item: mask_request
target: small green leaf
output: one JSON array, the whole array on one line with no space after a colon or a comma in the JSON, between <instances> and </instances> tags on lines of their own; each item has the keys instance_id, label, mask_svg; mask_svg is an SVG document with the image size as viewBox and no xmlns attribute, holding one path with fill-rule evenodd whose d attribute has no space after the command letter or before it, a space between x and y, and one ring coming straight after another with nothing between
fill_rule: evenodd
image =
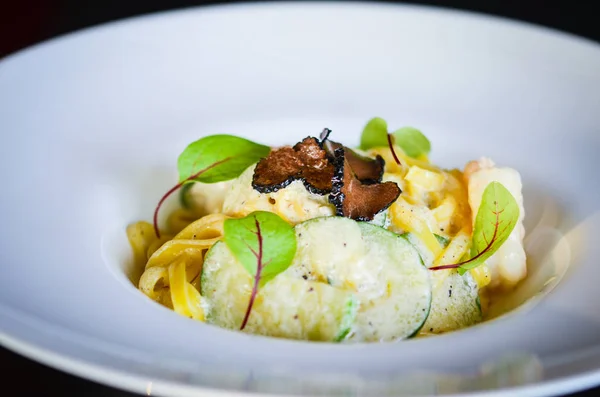
<instances>
[{"instance_id":1,"label":"small green leaf","mask_svg":"<svg viewBox=\"0 0 600 397\"><path fill-rule=\"evenodd\" d=\"M241 326L242 330L247 322L258 290L276 276L287 269L291 264L296 252L297 245L295 232L293 227L274 213L263 211L256 211L243 218L235 219L227 219L224 223L224 241L233 254L242 265L254 278L253 287L247 311Z\"/></svg>"},{"instance_id":2,"label":"small green leaf","mask_svg":"<svg viewBox=\"0 0 600 397\"><path fill-rule=\"evenodd\" d=\"M488 184L483 193L482 200L476 216L471 247L470 259L461 264L459 268L459 273L464 274L467 270L475 268L484 262L500 248L510 235L519 220L520 213L518 204L512 194L500 183L495 181Z\"/></svg>"},{"instance_id":3,"label":"small green leaf","mask_svg":"<svg viewBox=\"0 0 600 397\"><path fill-rule=\"evenodd\" d=\"M417 158L422 155L428 155L431 150L431 146L430 142L421 131L411 127L404 127L395 131L391 134L393 137L393 144L401 148L407 156ZM367 150L376 147L383 147L388 146L388 126L386 121L379 117L373 117L365 126L361 135L360 150Z\"/></svg>"},{"instance_id":4,"label":"small green leaf","mask_svg":"<svg viewBox=\"0 0 600 397\"><path fill-rule=\"evenodd\" d=\"M394 144L402 148L406 155L413 158L417 158L423 155L428 155L431 150L431 146L430 142L421 131L411 127L404 127L393 132L392 134L394 138Z\"/></svg>"},{"instance_id":5,"label":"small green leaf","mask_svg":"<svg viewBox=\"0 0 600 397\"><path fill-rule=\"evenodd\" d=\"M256 211L243 218L236 218L227 219L224 223L224 241L235 256L251 275L260 277L262 285L289 267L295 254L296 248L296 241L295 232L292 226L274 213L263 211Z\"/></svg>"},{"instance_id":6,"label":"small green leaf","mask_svg":"<svg viewBox=\"0 0 600 397\"><path fill-rule=\"evenodd\" d=\"M213 183L234 179L250 166L269 154L271 148L243 138L230 135L212 135L200 139L188 145L178 158L179 183L194 181ZM196 174L199 176L189 179Z\"/></svg>"},{"instance_id":7,"label":"small green leaf","mask_svg":"<svg viewBox=\"0 0 600 397\"><path fill-rule=\"evenodd\" d=\"M194 182L214 183L234 179L250 166L269 154L270 147L252 142L246 139L229 135L212 135L200 139L187 146L178 159L179 182L165 193L155 208L153 222L156 236L160 239L160 231L158 225L158 214L161 206L171 194L186 184L190 184Z\"/></svg>"},{"instance_id":8,"label":"small green leaf","mask_svg":"<svg viewBox=\"0 0 600 397\"><path fill-rule=\"evenodd\" d=\"M366 124L361 135L360 150L367 150L372 148L377 147L387 146L387 137L388 131L387 122L383 119L378 117L374 117Z\"/></svg>"},{"instance_id":9,"label":"small green leaf","mask_svg":"<svg viewBox=\"0 0 600 397\"><path fill-rule=\"evenodd\" d=\"M181 206L185 209L192 209L191 196L190 191L194 184L195 183L185 183L181 188L179 197Z\"/></svg>"}]
</instances>

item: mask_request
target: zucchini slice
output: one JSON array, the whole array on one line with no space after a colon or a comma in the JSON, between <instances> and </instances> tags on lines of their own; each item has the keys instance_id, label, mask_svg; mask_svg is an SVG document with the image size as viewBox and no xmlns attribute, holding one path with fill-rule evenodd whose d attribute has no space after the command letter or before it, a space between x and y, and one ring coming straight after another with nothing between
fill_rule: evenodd
<instances>
[{"instance_id":1,"label":"zucchini slice","mask_svg":"<svg viewBox=\"0 0 600 397\"><path fill-rule=\"evenodd\" d=\"M336 288L324 283L306 280L292 276L286 271L277 276L258 291L253 307L243 332L283 338L319 341L340 341L347 335L355 319L357 310L357 301L352 292ZM252 290L253 278L236 259L223 241L213 245L207 254L204 262L201 283L201 293L208 303L206 322L230 329L239 329L246 313Z\"/></svg>"}]
</instances>

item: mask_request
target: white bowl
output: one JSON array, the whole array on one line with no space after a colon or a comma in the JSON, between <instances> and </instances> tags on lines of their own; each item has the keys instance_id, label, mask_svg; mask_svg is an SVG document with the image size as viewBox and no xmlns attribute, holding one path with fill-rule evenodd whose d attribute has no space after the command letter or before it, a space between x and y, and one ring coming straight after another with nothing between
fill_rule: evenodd
<instances>
[{"instance_id":1,"label":"white bowl","mask_svg":"<svg viewBox=\"0 0 600 397\"><path fill-rule=\"evenodd\" d=\"M600 46L580 38L505 20L431 8L356 3L277 3L211 7L164 13L113 23L52 40L9 57L0 63L0 127L4 140L0 148L1 220L0 340L6 347L65 371L136 392L163 395L201 395L215 389L234 393L422 395L426 394L499 393L509 388L523 396L563 393L600 384L600 246L595 229L599 227L600 111ZM521 171L524 187L530 279L508 299L494 320L450 334L389 344L341 345L281 340L228 331L187 319L150 301L130 283L124 271L130 255L124 227L133 220L149 219L159 197L176 179L176 156L190 142L204 135L227 132L270 144L292 143L327 126L345 143L356 144L363 124L372 116L385 117L392 126L411 125L421 128L433 143L433 161L448 167L462 167L468 160L484 156Z\"/></svg>"}]
</instances>

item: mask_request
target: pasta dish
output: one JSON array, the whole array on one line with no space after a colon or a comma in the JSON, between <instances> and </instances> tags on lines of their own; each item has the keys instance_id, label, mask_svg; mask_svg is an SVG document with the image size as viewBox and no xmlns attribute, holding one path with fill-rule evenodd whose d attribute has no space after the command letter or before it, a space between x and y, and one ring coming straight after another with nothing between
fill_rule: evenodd
<instances>
[{"instance_id":1,"label":"pasta dish","mask_svg":"<svg viewBox=\"0 0 600 397\"><path fill-rule=\"evenodd\" d=\"M515 169L498 166L487 157L465 162L463 168L445 169L430 161L431 142L417 129L405 127L389 133L385 120L375 117L366 123L359 144L352 148L335 141L335 132L328 129L302 138L288 146L273 147L231 135L210 135L188 145L178 159L179 182L159 201L153 222L137 221L126 228L136 267L143 269L137 287L149 299L185 317L224 328L273 337L328 342L386 342L444 333L472 326L484 320L491 296L508 292L527 276L523 220L524 216L521 177ZM180 205L159 223L159 207L171 194L178 195Z\"/></svg>"}]
</instances>

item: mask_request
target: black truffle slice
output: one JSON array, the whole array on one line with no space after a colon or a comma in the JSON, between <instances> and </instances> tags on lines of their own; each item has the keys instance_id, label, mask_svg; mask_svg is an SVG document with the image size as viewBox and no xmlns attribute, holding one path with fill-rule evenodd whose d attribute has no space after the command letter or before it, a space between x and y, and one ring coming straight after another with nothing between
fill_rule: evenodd
<instances>
[{"instance_id":1,"label":"black truffle slice","mask_svg":"<svg viewBox=\"0 0 600 397\"><path fill-rule=\"evenodd\" d=\"M328 159L326 151L321 147L316 139L312 137L307 137L294 146L294 150L298 153L298 157L303 165L301 172L301 178L306 188L313 193L318 194L324 194L331 191L332 181L334 170L333 164Z\"/></svg>"},{"instance_id":2,"label":"black truffle slice","mask_svg":"<svg viewBox=\"0 0 600 397\"><path fill-rule=\"evenodd\" d=\"M336 207L336 215L350 218L359 221L368 221L373 220L374 216L388 208L400 195L401 190L395 182L388 182L368 184L364 184L358 179L351 166L343 146L334 150L334 163L335 171L332 183L332 190L328 200Z\"/></svg>"},{"instance_id":3,"label":"black truffle slice","mask_svg":"<svg viewBox=\"0 0 600 397\"><path fill-rule=\"evenodd\" d=\"M321 133L322 140L320 144L326 150L333 156L334 151L340 148L344 148L345 152L345 156L356 176L362 183L371 184L381 182L384 173L385 165L384 159L379 155L373 158L363 156L337 142L328 139L329 133Z\"/></svg>"},{"instance_id":4,"label":"black truffle slice","mask_svg":"<svg viewBox=\"0 0 600 397\"><path fill-rule=\"evenodd\" d=\"M357 178L363 183L368 184L380 183L383 177L385 162L383 158L379 155L374 158L365 157L358 154L350 149L345 148L345 156Z\"/></svg>"},{"instance_id":5,"label":"black truffle slice","mask_svg":"<svg viewBox=\"0 0 600 397\"><path fill-rule=\"evenodd\" d=\"M287 186L299 176L302 165L294 149L290 147L283 147L278 149L271 151L268 156L260 160L257 164L254 171L252 185L254 189L262 193L269 193L274 192Z\"/></svg>"},{"instance_id":6,"label":"black truffle slice","mask_svg":"<svg viewBox=\"0 0 600 397\"><path fill-rule=\"evenodd\" d=\"M312 137L307 137L292 147L284 147L271 151L268 156L260 160L255 167L252 184L253 188L262 193L270 193L286 187L294 180L302 180L305 187L311 192L317 194L325 194L330 192L334 169L325 152L321 147L316 139Z\"/></svg>"}]
</instances>

